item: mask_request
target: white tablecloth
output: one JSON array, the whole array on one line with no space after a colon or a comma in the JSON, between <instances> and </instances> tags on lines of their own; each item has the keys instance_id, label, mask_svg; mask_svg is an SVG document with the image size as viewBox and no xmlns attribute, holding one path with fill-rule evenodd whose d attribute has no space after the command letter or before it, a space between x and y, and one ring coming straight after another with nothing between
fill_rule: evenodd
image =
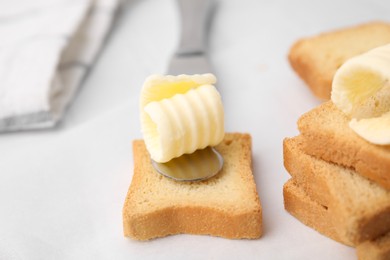
<instances>
[{"instance_id":1,"label":"white tablecloth","mask_svg":"<svg viewBox=\"0 0 390 260\"><path fill-rule=\"evenodd\" d=\"M126 1L102 53L84 83L61 125L53 130L0 134L0 259L268 259L356 259L355 251L323 236L299 222L285 211L283 205L282 186L289 177L283 166L282 149L282 138L297 135L296 121L300 115L320 103L291 69L287 61L288 48L299 38L342 27L373 20L389 20L390 2L378 0L344 1L284 1L228 0L220 1L212 24L209 48L225 107L227 132L249 132L253 138L253 161L254 173L263 208L264 236L258 240L230 240L206 236L178 235L146 242L138 242L123 237L121 212L126 193L132 177L133 160L131 143L133 139L141 138L138 105L139 91L144 79L152 73L163 73L178 41L179 17L173 0Z\"/></svg>"}]
</instances>

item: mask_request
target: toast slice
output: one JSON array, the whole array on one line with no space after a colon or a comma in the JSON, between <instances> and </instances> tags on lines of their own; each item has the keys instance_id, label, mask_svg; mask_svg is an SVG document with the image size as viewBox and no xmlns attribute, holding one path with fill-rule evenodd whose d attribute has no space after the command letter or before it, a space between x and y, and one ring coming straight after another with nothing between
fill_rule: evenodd
<instances>
[{"instance_id":1,"label":"toast slice","mask_svg":"<svg viewBox=\"0 0 390 260\"><path fill-rule=\"evenodd\" d=\"M283 187L284 203L285 209L302 223L324 235L332 239L347 245L350 245L348 241L343 240L343 238L339 236L337 231L332 221L333 215L329 212L327 207L322 205L314 200L308 195L305 192L301 187L295 183L293 179L289 179ZM358 258L360 260L386 260L390 259L390 232L373 240L368 240L356 246Z\"/></svg>"},{"instance_id":2,"label":"toast slice","mask_svg":"<svg viewBox=\"0 0 390 260\"><path fill-rule=\"evenodd\" d=\"M311 198L305 193L303 189L296 184L292 178L284 184L283 188L284 206L287 211L301 222L307 226L314 229L320 233L334 240L347 245L352 246L351 242L342 237L338 234L337 230L333 224L332 219L331 213L329 212L327 207L319 203Z\"/></svg>"},{"instance_id":3,"label":"toast slice","mask_svg":"<svg viewBox=\"0 0 390 260\"><path fill-rule=\"evenodd\" d=\"M287 170L296 182L313 200L317 201L322 205L328 208L328 212L332 215L333 224L337 229L342 240L348 242L348 244L356 245L368 239L373 239L390 231L390 191L385 189L363 177L357 174L352 170L317 159L304 153L302 149L305 145L306 141L301 135L297 137L284 140L284 163Z\"/></svg>"},{"instance_id":4,"label":"toast slice","mask_svg":"<svg viewBox=\"0 0 390 260\"><path fill-rule=\"evenodd\" d=\"M358 173L377 183L386 189L390 189L390 145L386 146L375 145L366 141L350 129L348 124L349 120L331 101L328 101L301 116L298 122L298 127L301 133L305 138L304 152L327 161L353 168Z\"/></svg>"},{"instance_id":5,"label":"toast slice","mask_svg":"<svg viewBox=\"0 0 390 260\"><path fill-rule=\"evenodd\" d=\"M137 240L147 240L164 236L183 233L218 236L233 239L240 239L245 238L252 239L259 238L262 233L262 210L251 168L251 138L250 134L228 133L222 142L216 148L224 158L224 165L220 173L207 180L196 182L179 182L160 175L155 171L150 162L150 157L142 140L133 141L134 165L134 173L123 209L123 215L124 235Z\"/></svg>"},{"instance_id":6,"label":"toast slice","mask_svg":"<svg viewBox=\"0 0 390 260\"><path fill-rule=\"evenodd\" d=\"M298 75L302 78L317 97L328 100L330 96L333 77L337 69L348 59L352 57L365 52L376 47L390 43L390 24L383 22L371 22L362 25L341 29L336 31L328 32L299 40L292 46L289 52L288 58L291 65Z\"/></svg>"}]
</instances>

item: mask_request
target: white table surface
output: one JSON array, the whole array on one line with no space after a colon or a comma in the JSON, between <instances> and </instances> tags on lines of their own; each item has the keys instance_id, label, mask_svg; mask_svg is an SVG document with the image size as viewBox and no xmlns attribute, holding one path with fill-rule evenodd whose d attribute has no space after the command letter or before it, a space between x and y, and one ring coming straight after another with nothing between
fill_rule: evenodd
<instances>
[{"instance_id":1,"label":"white table surface","mask_svg":"<svg viewBox=\"0 0 390 260\"><path fill-rule=\"evenodd\" d=\"M263 208L264 235L258 240L231 240L206 236L178 235L141 243L122 236L122 206L131 181L133 164L131 143L133 139L141 138L138 105L139 91L145 78L152 73L163 73L178 40L179 20L173 0L146 0L126 2L102 53L84 83L61 125L53 130L14 133L0 135L0 259L356 259L355 250L333 241L302 224L286 212L283 207L282 185L290 177L283 167L282 140L297 134L296 121L300 115L320 103L291 69L287 61L289 47L300 37L372 20L389 20L390 2L377 0L323 1L298 0L290 1L220 0L212 23L209 47L225 109L227 132L249 132L253 139L253 164L256 183Z\"/></svg>"}]
</instances>

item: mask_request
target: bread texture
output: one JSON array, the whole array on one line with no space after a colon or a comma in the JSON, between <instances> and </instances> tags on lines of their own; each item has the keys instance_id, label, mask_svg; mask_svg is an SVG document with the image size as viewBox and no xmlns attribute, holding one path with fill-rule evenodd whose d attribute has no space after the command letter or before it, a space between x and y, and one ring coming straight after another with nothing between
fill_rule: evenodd
<instances>
[{"instance_id":1,"label":"bread texture","mask_svg":"<svg viewBox=\"0 0 390 260\"><path fill-rule=\"evenodd\" d=\"M390 190L390 145L385 146L375 145L363 139L350 129L348 123L350 119L338 109L335 106L331 101L328 101L301 116L298 122L298 127L306 141L303 148L305 152L326 161L353 168L356 172L377 183L386 189Z\"/></svg>"},{"instance_id":2,"label":"bread texture","mask_svg":"<svg viewBox=\"0 0 390 260\"><path fill-rule=\"evenodd\" d=\"M348 245L352 245L349 241L344 239L338 234L337 230L333 224L332 217L328 211L327 207L315 201L306 194L304 190L295 183L293 179L291 179L285 183L283 187L284 207L288 212L301 222L309 227L314 229L320 233L332 239L344 244Z\"/></svg>"},{"instance_id":3,"label":"bread texture","mask_svg":"<svg viewBox=\"0 0 390 260\"><path fill-rule=\"evenodd\" d=\"M151 165L150 157L142 140L133 141L134 167L134 172L132 180L123 209L123 215L124 235L137 240L148 240L169 235L184 233L190 234L209 235L233 239L241 239L245 238L252 239L259 238L262 234L262 209L252 172L251 161L251 138L250 134L234 133L227 133L224 139L216 148L224 158L224 164L222 170L215 176L207 180L196 182L179 182L158 174Z\"/></svg>"},{"instance_id":4,"label":"bread texture","mask_svg":"<svg viewBox=\"0 0 390 260\"><path fill-rule=\"evenodd\" d=\"M311 37L298 40L291 48L288 55L289 62L295 71L306 83L317 98L326 100L330 99L333 77L336 71L346 60L376 47L390 43L390 23L380 22L371 22L361 25L337 30L324 33Z\"/></svg>"},{"instance_id":5,"label":"bread texture","mask_svg":"<svg viewBox=\"0 0 390 260\"><path fill-rule=\"evenodd\" d=\"M284 140L284 163L285 167L298 185L314 200L325 207L331 216L331 220L339 235L341 240L350 245L357 245L364 241L378 237L390 231L390 191L386 190L375 183L361 176L352 170L315 158L304 153L302 149L306 144L302 135L294 138L288 138Z\"/></svg>"},{"instance_id":6,"label":"bread texture","mask_svg":"<svg viewBox=\"0 0 390 260\"><path fill-rule=\"evenodd\" d=\"M389 260L390 258L390 233L388 233L376 239L371 241L367 241L357 246L357 251L358 259L361 260Z\"/></svg>"}]
</instances>

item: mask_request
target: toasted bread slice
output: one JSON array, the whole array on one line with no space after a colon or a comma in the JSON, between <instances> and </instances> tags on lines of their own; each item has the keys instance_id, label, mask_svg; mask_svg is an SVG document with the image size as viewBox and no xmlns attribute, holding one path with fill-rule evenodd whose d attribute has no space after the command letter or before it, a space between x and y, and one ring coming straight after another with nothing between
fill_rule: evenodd
<instances>
[{"instance_id":1,"label":"toasted bread slice","mask_svg":"<svg viewBox=\"0 0 390 260\"><path fill-rule=\"evenodd\" d=\"M298 128L306 140L303 150L309 154L327 161L339 164L348 167L354 168L356 172L379 184L386 189L390 189L390 146L382 146L372 144L360 137L354 132L350 128L348 124L349 120L331 101L328 101L301 116L298 122Z\"/></svg>"},{"instance_id":2,"label":"toasted bread slice","mask_svg":"<svg viewBox=\"0 0 390 260\"><path fill-rule=\"evenodd\" d=\"M337 230L333 224L331 214L326 206L322 205L308 196L303 189L296 184L292 178L284 184L283 188L284 206L287 211L301 222L309 227L314 229L320 233L332 239L347 245L352 245L349 241L340 236Z\"/></svg>"},{"instance_id":3,"label":"toasted bread slice","mask_svg":"<svg viewBox=\"0 0 390 260\"><path fill-rule=\"evenodd\" d=\"M315 95L322 99L330 99L331 89L333 77L337 69L348 59L352 57L365 52L376 47L390 43L390 23L380 22L372 22L366 24L325 33L312 37L299 40L291 47L288 58L292 67L296 72L307 84Z\"/></svg>"},{"instance_id":4,"label":"toasted bread slice","mask_svg":"<svg viewBox=\"0 0 390 260\"><path fill-rule=\"evenodd\" d=\"M133 141L134 165L134 175L124 204L123 215L124 235L137 240L147 240L179 233L210 235L234 239L248 238L252 239L261 237L262 231L262 210L251 168L251 138L249 134L231 133L225 135L225 139L216 148L224 158L224 165L220 173L208 180L196 182L179 182L158 174L151 165L149 155L142 140Z\"/></svg>"},{"instance_id":5,"label":"toasted bread slice","mask_svg":"<svg viewBox=\"0 0 390 260\"><path fill-rule=\"evenodd\" d=\"M284 163L287 170L299 186L303 188L306 193L316 201L328 208L328 212L332 215L333 224L337 229L342 240L350 242L349 244L356 245L368 239L373 239L390 231L390 191L383 188L371 181L361 176L352 170L333 164L324 161L308 155L304 153L302 149L306 142L301 135L297 137L284 140Z\"/></svg>"},{"instance_id":6,"label":"toasted bread slice","mask_svg":"<svg viewBox=\"0 0 390 260\"><path fill-rule=\"evenodd\" d=\"M285 209L302 223L324 235L332 239L347 245L352 245L347 241L343 240L343 238L339 236L337 228L333 224L332 219L335 217L329 211L327 207L322 205L310 197L300 186L295 183L293 179L288 180L283 187L284 203ZM373 240L368 240L360 244L356 247L359 260L386 260L390 259L390 233L386 233L386 234Z\"/></svg>"}]
</instances>

